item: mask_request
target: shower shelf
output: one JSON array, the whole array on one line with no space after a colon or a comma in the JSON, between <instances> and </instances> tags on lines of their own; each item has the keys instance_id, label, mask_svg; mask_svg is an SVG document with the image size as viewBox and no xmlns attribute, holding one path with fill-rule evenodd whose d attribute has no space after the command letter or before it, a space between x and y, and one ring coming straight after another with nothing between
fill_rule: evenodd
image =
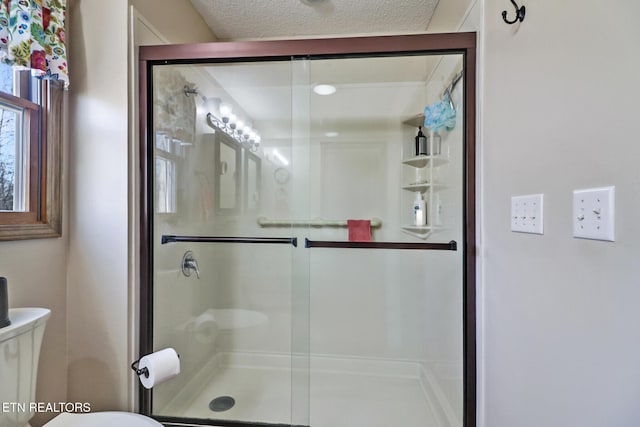
<instances>
[{"instance_id":1,"label":"shower shelf","mask_svg":"<svg viewBox=\"0 0 640 427\"><path fill-rule=\"evenodd\" d=\"M420 194L426 205L425 219L427 223L422 226L417 226L410 223L400 226L402 232L419 239L425 240L441 227L433 225L440 224L439 212L440 200L440 191L447 189L446 185L434 178L441 175L435 173L435 169L450 162L448 155L436 154L438 155L418 155L402 159L402 164L410 168L402 168L402 180L409 183L400 187L406 192ZM422 124L424 120L424 115L417 115L403 122L403 124L410 126L414 129ZM411 144L404 147L405 153L415 153L412 139L407 138L406 141L411 141ZM427 152L434 153L434 137L429 137ZM403 200L403 206L412 206L413 201L405 196ZM441 145L437 153L446 153Z\"/></svg>"},{"instance_id":2,"label":"shower shelf","mask_svg":"<svg viewBox=\"0 0 640 427\"><path fill-rule=\"evenodd\" d=\"M443 156L433 156L422 155L413 157L402 160L402 163L417 168L424 168L427 164L431 163L432 166L435 167L442 165L448 162L447 158Z\"/></svg>"},{"instance_id":3,"label":"shower shelf","mask_svg":"<svg viewBox=\"0 0 640 427\"><path fill-rule=\"evenodd\" d=\"M403 232L414 236L422 239L426 239L431 233L437 231L439 228L427 225L427 226L403 225L401 228Z\"/></svg>"},{"instance_id":4,"label":"shower shelf","mask_svg":"<svg viewBox=\"0 0 640 427\"><path fill-rule=\"evenodd\" d=\"M405 190L413 192L418 192L416 191L424 192L431 188L435 191L437 191L445 188L444 184L436 183L421 183L417 184L411 184L401 187Z\"/></svg>"}]
</instances>

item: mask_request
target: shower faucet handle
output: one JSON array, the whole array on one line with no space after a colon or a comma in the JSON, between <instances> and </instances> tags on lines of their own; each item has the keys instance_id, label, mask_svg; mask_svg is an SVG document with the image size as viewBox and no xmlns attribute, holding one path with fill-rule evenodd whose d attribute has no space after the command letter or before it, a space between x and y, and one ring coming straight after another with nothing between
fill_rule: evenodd
<instances>
[{"instance_id":1,"label":"shower faucet handle","mask_svg":"<svg viewBox=\"0 0 640 427\"><path fill-rule=\"evenodd\" d=\"M197 279L200 279L200 273L197 261L193 256L193 251L187 251L183 256L181 265L183 276L190 277L192 271L194 271L196 275Z\"/></svg>"}]
</instances>

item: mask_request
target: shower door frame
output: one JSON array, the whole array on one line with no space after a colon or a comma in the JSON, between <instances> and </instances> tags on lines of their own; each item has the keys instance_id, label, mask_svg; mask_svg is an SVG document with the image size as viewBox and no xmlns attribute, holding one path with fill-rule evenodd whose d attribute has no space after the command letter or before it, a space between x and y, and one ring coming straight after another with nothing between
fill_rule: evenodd
<instances>
[{"instance_id":1,"label":"shower door frame","mask_svg":"<svg viewBox=\"0 0 640 427\"><path fill-rule=\"evenodd\" d=\"M139 50L139 79L140 179L140 259L139 354L143 355L153 351L153 294L152 290L153 270L152 260L153 248L153 192L152 185L153 139L147 128L151 122L151 70L153 65L166 64L190 64L224 62L283 60L304 57L338 57L352 55L383 55L420 53L432 55L461 54L463 59L464 83L463 87L464 107L464 193L463 208L464 214L463 241L461 246L464 266L463 283L463 427L476 427L476 203L476 32L453 33L352 37L321 39L273 40L260 41L218 42L175 45L141 46ZM146 415L151 415L151 392L139 385L139 411ZM179 419L171 420L166 417L160 417L166 424L181 425Z\"/></svg>"}]
</instances>

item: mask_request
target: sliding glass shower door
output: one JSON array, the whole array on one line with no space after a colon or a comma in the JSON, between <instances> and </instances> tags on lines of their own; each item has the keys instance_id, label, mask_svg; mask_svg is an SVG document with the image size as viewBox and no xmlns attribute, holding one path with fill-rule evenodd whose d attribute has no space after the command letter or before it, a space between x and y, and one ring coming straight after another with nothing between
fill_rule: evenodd
<instances>
[{"instance_id":1,"label":"sliding glass shower door","mask_svg":"<svg viewBox=\"0 0 640 427\"><path fill-rule=\"evenodd\" d=\"M463 69L462 55L413 55L326 57L308 60L310 105L308 172L309 218L347 221L347 227L317 226L307 230L310 255L309 285L310 303L310 420L312 426L378 426L463 426L463 289L464 257L458 247L464 240L464 164L463 82L452 83ZM429 114L432 109L439 109L438 119Z\"/></svg>"},{"instance_id":2,"label":"sliding glass shower door","mask_svg":"<svg viewBox=\"0 0 640 427\"><path fill-rule=\"evenodd\" d=\"M142 48L142 107L145 126L143 152L145 158L143 240L141 327L141 355L172 346L181 356L182 374L141 394L143 412L171 425L360 427L414 426L419 427L474 427L473 264L468 255L473 245L473 107L473 39L470 34L448 39L426 36L281 42L215 43L206 53L179 46Z\"/></svg>"},{"instance_id":3,"label":"sliding glass shower door","mask_svg":"<svg viewBox=\"0 0 640 427\"><path fill-rule=\"evenodd\" d=\"M224 425L229 422L309 425L305 411L299 423L293 419L292 405L295 376L293 354L296 347L301 354L307 353L294 335L294 314L306 318L306 313L296 314L292 305L298 298L296 289L307 289L306 274L294 274L297 240L291 227L271 229L262 226L259 215L267 209L286 219L294 216L293 181L288 177L292 164L292 69L290 61L269 61L203 65L156 64L151 70L153 122L153 218L152 323L153 349L173 347L180 353L182 372L177 378L153 388L152 415L171 420L216 420ZM270 145L270 156L265 156L263 143ZM305 282L300 286L294 282L302 278Z\"/></svg>"}]
</instances>

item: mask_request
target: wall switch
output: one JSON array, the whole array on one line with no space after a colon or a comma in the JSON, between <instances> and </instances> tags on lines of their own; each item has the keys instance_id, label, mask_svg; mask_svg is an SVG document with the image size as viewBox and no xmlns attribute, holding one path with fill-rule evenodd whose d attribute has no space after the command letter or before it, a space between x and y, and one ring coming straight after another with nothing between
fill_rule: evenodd
<instances>
[{"instance_id":1,"label":"wall switch","mask_svg":"<svg viewBox=\"0 0 640 427\"><path fill-rule=\"evenodd\" d=\"M615 223L614 219L615 213L614 201L615 187L611 187L577 190L573 191L573 237L609 241L614 241L615 232L614 227Z\"/></svg>"},{"instance_id":2,"label":"wall switch","mask_svg":"<svg viewBox=\"0 0 640 427\"><path fill-rule=\"evenodd\" d=\"M543 194L534 194L536 195L517 196L511 197L511 230L515 232L531 233L536 234L543 234Z\"/></svg>"}]
</instances>

